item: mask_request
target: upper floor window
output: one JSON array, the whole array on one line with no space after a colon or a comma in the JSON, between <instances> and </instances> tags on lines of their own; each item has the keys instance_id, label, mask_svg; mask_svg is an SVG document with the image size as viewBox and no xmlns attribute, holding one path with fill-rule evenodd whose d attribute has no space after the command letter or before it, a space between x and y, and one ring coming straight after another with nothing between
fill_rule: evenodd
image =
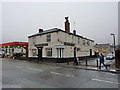
<instances>
[{"instance_id":1,"label":"upper floor window","mask_svg":"<svg viewBox=\"0 0 120 90\"><path fill-rule=\"evenodd\" d=\"M90 43L91 42L87 41L87 45L90 45Z\"/></svg>"},{"instance_id":2,"label":"upper floor window","mask_svg":"<svg viewBox=\"0 0 120 90\"><path fill-rule=\"evenodd\" d=\"M33 44L37 43L36 42L36 37L33 37Z\"/></svg>"},{"instance_id":3,"label":"upper floor window","mask_svg":"<svg viewBox=\"0 0 120 90\"><path fill-rule=\"evenodd\" d=\"M78 36L78 44L80 44L80 38Z\"/></svg>"},{"instance_id":4,"label":"upper floor window","mask_svg":"<svg viewBox=\"0 0 120 90\"><path fill-rule=\"evenodd\" d=\"M51 42L51 34L48 34L47 37L47 42Z\"/></svg>"},{"instance_id":5,"label":"upper floor window","mask_svg":"<svg viewBox=\"0 0 120 90\"><path fill-rule=\"evenodd\" d=\"M85 40L83 40L83 45L85 45Z\"/></svg>"},{"instance_id":6,"label":"upper floor window","mask_svg":"<svg viewBox=\"0 0 120 90\"><path fill-rule=\"evenodd\" d=\"M72 34L72 44L74 41L74 36Z\"/></svg>"}]
</instances>

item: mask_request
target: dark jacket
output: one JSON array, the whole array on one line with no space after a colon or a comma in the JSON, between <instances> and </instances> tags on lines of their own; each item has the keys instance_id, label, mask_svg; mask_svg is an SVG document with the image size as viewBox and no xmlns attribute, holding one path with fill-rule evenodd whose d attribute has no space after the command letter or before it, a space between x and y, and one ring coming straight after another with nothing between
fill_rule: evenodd
<instances>
[{"instance_id":1,"label":"dark jacket","mask_svg":"<svg viewBox=\"0 0 120 90\"><path fill-rule=\"evenodd\" d=\"M102 54L100 57L100 62L103 63L104 61L104 56Z\"/></svg>"}]
</instances>

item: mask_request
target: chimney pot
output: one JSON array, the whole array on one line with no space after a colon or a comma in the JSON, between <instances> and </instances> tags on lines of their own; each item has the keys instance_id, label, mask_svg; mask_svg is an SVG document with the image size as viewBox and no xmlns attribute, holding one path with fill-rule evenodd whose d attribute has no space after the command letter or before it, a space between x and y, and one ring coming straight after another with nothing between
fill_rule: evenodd
<instances>
[{"instance_id":1,"label":"chimney pot","mask_svg":"<svg viewBox=\"0 0 120 90\"><path fill-rule=\"evenodd\" d=\"M39 29L39 33L43 32L43 29Z\"/></svg>"},{"instance_id":2,"label":"chimney pot","mask_svg":"<svg viewBox=\"0 0 120 90\"><path fill-rule=\"evenodd\" d=\"M77 35L76 34L76 30L73 30L73 34Z\"/></svg>"}]
</instances>

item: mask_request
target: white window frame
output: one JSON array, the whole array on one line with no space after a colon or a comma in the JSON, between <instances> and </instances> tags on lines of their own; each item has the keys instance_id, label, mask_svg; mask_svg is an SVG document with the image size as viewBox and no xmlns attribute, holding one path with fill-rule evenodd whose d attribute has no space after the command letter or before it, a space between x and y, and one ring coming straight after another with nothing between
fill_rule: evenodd
<instances>
[{"instance_id":1,"label":"white window frame","mask_svg":"<svg viewBox=\"0 0 120 90\"><path fill-rule=\"evenodd\" d=\"M84 39L83 41L83 45L86 45L86 43Z\"/></svg>"},{"instance_id":2,"label":"white window frame","mask_svg":"<svg viewBox=\"0 0 120 90\"><path fill-rule=\"evenodd\" d=\"M46 57L52 57L52 52L52 48L46 48ZM49 56L48 52L50 52L51 54Z\"/></svg>"},{"instance_id":3,"label":"white window frame","mask_svg":"<svg viewBox=\"0 0 120 90\"><path fill-rule=\"evenodd\" d=\"M78 37L78 44L80 44L80 37Z\"/></svg>"},{"instance_id":4,"label":"white window frame","mask_svg":"<svg viewBox=\"0 0 120 90\"><path fill-rule=\"evenodd\" d=\"M33 37L33 44L37 43L36 42L36 37Z\"/></svg>"},{"instance_id":5,"label":"white window frame","mask_svg":"<svg viewBox=\"0 0 120 90\"><path fill-rule=\"evenodd\" d=\"M64 48L56 48L57 50L57 58L61 58L64 57Z\"/></svg>"},{"instance_id":6,"label":"white window frame","mask_svg":"<svg viewBox=\"0 0 120 90\"><path fill-rule=\"evenodd\" d=\"M51 34L48 34L46 37L46 41L49 42L51 42Z\"/></svg>"}]
</instances>

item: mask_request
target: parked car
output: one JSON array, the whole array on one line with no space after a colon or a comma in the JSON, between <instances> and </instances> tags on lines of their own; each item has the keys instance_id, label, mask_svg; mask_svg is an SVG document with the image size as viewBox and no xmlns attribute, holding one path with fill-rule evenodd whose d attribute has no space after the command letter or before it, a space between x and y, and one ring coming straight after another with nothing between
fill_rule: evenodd
<instances>
[{"instance_id":1,"label":"parked car","mask_svg":"<svg viewBox=\"0 0 120 90\"><path fill-rule=\"evenodd\" d=\"M113 54L108 54L106 57L107 60L113 60L115 57L115 55Z\"/></svg>"}]
</instances>

